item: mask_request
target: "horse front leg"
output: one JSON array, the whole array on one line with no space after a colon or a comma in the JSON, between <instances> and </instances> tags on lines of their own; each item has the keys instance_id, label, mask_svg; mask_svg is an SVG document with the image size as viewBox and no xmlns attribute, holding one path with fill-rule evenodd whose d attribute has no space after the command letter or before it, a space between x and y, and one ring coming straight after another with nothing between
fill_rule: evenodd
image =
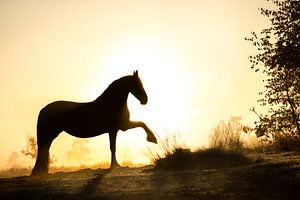
<instances>
[{"instance_id":1,"label":"horse front leg","mask_svg":"<svg viewBox=\"0 0 300 200\"><path fill-rule=\"evenodd\" d=\"M112 168L120 166L117 161L116 158L116 154L115 156L116 150L116 141L117 131L112 131L114 132L110 132L109 135L110 144L111 156L111 165L110 167Z\"/></svg>"},{"instance_id":2,"label":"horse front leg","mask_svg":"<svg viewBox=\"0 0 300 200\"><path fill-rule=\"evenodd\" d=\"M128 124L127 129L130 129L140 127L144 129L147 135L147 141L157 144L157 140L154 134L144 122L140 121L129 121Z\"/></svg>"}]
</instances>

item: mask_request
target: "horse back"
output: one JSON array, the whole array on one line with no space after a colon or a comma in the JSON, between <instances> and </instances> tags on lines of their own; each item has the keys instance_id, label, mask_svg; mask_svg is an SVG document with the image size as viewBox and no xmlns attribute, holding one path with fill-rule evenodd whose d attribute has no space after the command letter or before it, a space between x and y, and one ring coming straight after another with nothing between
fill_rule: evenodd
<instances>
[{"instance_id":1,"label":"horse back","mask_svg":"<svg viewBox=\"0 0 300 200\"><path fill-rule=\"evenodd\" d=\"M80 103L64 101L56 101L47 105L43 108L41 110L39 113L38 120L38 128L40 127L44 129L47 128L47 129L52 128L58 128L59 124L64 117L65 119L66 114L75 109L79 107L80 107L81 104Z\"/></svg>"}]
</instances>

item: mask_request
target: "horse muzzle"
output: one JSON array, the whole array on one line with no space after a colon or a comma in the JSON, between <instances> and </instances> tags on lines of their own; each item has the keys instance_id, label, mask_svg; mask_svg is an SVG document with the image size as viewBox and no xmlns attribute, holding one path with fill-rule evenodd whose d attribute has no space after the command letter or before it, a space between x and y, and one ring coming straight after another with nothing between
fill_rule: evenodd
<instances>
[{"instance_id":1,"label":"horse muzzle","mask_svg":"<svg viewBox=\"0 0 300 200\"><path fill-rule=\"evenodd\" d=\"M147 96L145 97L142 99L141 99L140 103L143 105L147 104L148 100Z\"/></svg>"}]
</instances>

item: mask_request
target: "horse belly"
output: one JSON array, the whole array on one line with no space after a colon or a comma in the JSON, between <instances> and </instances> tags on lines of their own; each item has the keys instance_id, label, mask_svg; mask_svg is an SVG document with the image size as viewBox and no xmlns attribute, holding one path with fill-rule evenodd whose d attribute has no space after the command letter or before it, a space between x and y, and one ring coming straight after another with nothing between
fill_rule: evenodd
<instances>
[{"instance_id":1,"label":"horse belly","mask_svg":"<svg viewBox=\"0 0 300 200\"><path fill-rule=\"evenodd\" d=\"M94 137L102 134L107 132L108 131L98 129L94 129L87 127L83 127L85 128L66 128L64 131L69 134L73 136L81 138L85 138Z\"/></svg>"},{"instance_id":2,"label":"horse belly","mask_svg":"<svg viewBox=\"0 0 300 200\"><path fill-rule=\"evenodd\" d=\"M110 132L114 130L118 131L118 120L114 118L111 116L104 116L100 114L102 113L98 113L94 115L89 113L83 113L85 112L75 115L70 115L67 119L65 124L63 128L64 131L74 136L83 138L92 137L100 135L104 133Z\"/></svg>"}]
</instances>

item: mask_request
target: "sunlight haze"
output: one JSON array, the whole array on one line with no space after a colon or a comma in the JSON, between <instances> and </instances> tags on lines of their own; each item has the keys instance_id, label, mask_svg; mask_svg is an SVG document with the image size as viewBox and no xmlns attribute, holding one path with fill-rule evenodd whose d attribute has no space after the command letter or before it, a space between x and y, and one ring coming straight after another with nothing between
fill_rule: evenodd
<instances>
[{"instance_id":1,"label":"sunlight haze","mask_svg":"<svg viewBox=\"0 0 300 200\"><path fill-rule=\"evenodd\" d=\"M19 152L26 144L26 134L36 135L36 124L39 110L49 103L58 100L85 102L94 100L105 90L112 81L126 75L131 75L134 70L139 70L139 74L149 98L148 104L143 105L130 94L128 102L132 120L144 120L158 137L162 137L171 133L178 133L184 144L193 149L206 146L211 128L221 120L226 120L233 116L241 116L243 123L252 126L256 116L249 111L251 107L257 105L258 93L262 88L262 76L251 70L248 56L255 54L256 50L244 38L250 36L250 31L258 31L268 26L268 20L260 15L258 8L271 6L268 2L261 0L195 0L179 1L175 0L157 1L132 0L128 1L115 0L61 1L42 1L0 0L0 72L1 76L0 123L0 169L6 168L13 152ZM155 144L146 143L146 135L142 129L135 129L124 132L119 131L117 142L117 158L120 162L149 163L145 152ZM89 148L90 158L77 164L109 162L110 156L108 134L92 138L85 145ZM74 137L63 133L52 143L51 152L57 159L57 165L68 165L67 153L71 149Z\"/></svg>"}]
</instances>

